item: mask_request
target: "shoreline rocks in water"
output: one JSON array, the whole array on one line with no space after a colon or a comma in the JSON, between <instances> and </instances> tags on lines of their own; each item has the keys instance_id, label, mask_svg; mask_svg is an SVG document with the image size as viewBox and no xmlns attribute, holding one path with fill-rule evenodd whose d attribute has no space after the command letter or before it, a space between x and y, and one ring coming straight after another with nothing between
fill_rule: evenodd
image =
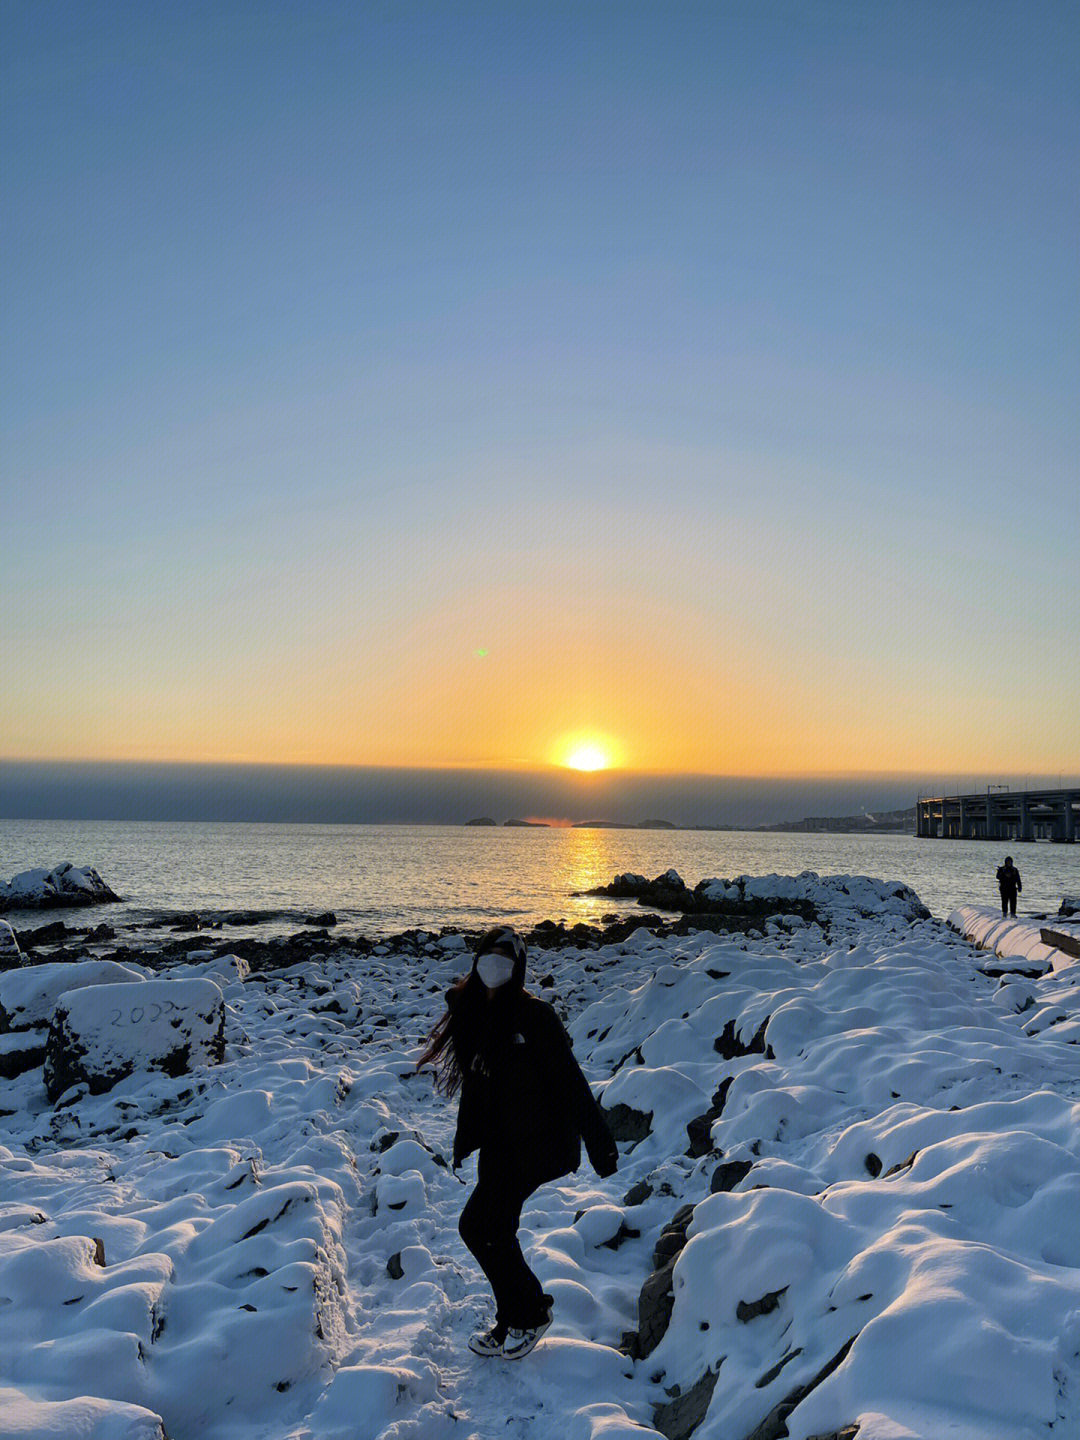
<instances>
[{"instance_id":1,"label":"shoreline rocks in water","mask_svg":"<svg viewBox=\"0 0 1080 1440\"><path fill-rule=\"evenodd\" d=\"M820 922L830 911L845 910L866 917L886 911L912 919L930 919L930 912L911 888L899 881L882 881L862 876L824 875L807 870L796 876L740 876L733 880L716 878L702 879L691 891L676 870L670 869L652 880L632 872L616 875L611 883L574 894L637 900L638 904L695 915L761 916L789 913Z\"/></svg>"},{"instance_id":2,"label":"shoreline rocks in water","mask_svg":"<svg viewBox=\"0 0 1080 1440\"><path fill-rule=\"evenodd\" d=\"M67 861L49 871L42 868L29 870L15 874L9 882L0 881L0 912L11 910L74 907L118 902L120 898L104 881L93 867L78 868Z\"/></svg>"}]
</instances>

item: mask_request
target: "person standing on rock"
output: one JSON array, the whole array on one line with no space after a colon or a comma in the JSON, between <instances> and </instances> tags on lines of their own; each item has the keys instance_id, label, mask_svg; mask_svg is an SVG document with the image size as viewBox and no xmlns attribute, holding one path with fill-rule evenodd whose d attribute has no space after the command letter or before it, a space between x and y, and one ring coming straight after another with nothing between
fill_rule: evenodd
<instances>
[{"instance_id":1,"label":"person standing on rock","mask_svg":"<svg viewBox=\"0 0 1080 1440\"><path fill-rule=\"evenodd\" d=\"M510 926L488 931L479 942L471 970L447 992L447 1010L430 1032L427 1048L415 1067L437 1062L437 1087L449 1097L461 1091L453 1152L454 1171L478 1149L478 1181L461 1214L458 1232L490 1282L497 1307L493 1325L469 1339L475 1354L515 1359L528 1354L551 1324L553 1302L524 1259L517 1236L523 1203L540 1186L575 1171L580 1166L582 1140L593 1168L603 1178L617 1169L618 1151L598 1105L573 1054L571 1042L554 1008L525 989L526 945Z\"/></svg>"},{"instance_id":2,"label":"person standing on rock","mask_svg":"<svg viewBox=\"0 0 1080 1440\"><path fill-rule=\"evenodd\" d=\"M1002 916L1016 916L1017 895L1023 889L1020 874L1014 864L1011 856L1006 856L1003 865L997 869L997 878L1001 899Z\"/></svg>"}]
</instances>

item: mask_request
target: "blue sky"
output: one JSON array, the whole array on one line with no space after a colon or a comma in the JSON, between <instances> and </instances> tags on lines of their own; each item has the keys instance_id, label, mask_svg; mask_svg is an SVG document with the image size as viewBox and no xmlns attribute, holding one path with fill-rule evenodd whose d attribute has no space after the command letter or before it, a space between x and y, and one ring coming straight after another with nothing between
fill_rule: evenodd
<instances>
[{"instance_id":1,"label":"blue sky","mask_svg":"<svg viewBox=\"0 0 1080 1440\"><path fill-rule=\"evenodd\" d=\"M10 617L2 756L534 766L562 733L605 734L629 768L724 773L867 769L1049 771L1078 766L1077 584L1077 43L1075 10L1065 4L6 4L3 12L6 319L4 380L5 562L0 598Z\"/></svg>"}]
</instances>

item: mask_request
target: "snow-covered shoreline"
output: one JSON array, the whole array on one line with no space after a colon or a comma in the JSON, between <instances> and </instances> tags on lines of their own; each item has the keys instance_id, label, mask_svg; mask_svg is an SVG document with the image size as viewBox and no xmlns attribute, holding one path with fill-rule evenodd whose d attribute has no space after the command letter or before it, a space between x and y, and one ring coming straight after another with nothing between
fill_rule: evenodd
<instances>
[{"instance_id":1,"label":"snow-covered shoreline","mask_svg":"<svg viewBox=\"0 0 1080 1440\"><path fill-rule=\"evenodd\" d=\"M985 974L987 955L941 922L881 905L832 905L826 929L794 913L761 919L755 931L654 933L646 915L607 945L564 938L531 958L530 984L564 1014L582 1066L608 1109L635 1118L615 1176L601 1182L586 1168L535 1195L523 1213L523 1245L556 1303L554 1327L533 1356L515 1365L470 1356L463 1341L484 1311L487 1290L455 1231L465 1191L447 1166L454 1110L412 1066L447 985L462 970L464 941L360 955L328 937L299 964L249 975L214 958L154 966L159 977L211 976L226 1004L225 1061L184 1075L132 1074L96 1097L77 1086L49 1106L39 1068L5 1083L0 1131L0 1431L5 1435L154 1440L417 1440L504 1435L596 1440L692 1433L703 1440L829 1435L857 1425L860 1440L1080 1434L1080 1233L1074 1200L1080 1173L1080 969L1062 966L1039 977Z\"/></svg>"}]
</instances>

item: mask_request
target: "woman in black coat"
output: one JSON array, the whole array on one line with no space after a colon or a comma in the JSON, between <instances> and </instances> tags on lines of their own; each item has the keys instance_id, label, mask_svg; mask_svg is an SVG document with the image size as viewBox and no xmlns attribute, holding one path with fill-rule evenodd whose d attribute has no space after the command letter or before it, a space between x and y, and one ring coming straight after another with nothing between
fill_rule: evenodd
<instances>
[{"instance_id":1,"label":"woman in black coat","mask_svg":"<svg viewBox=\"0 0 1080 1440\"><path fill-rule=\"evenodd\" d=\"M524 1202L539 1186L579 1168L583 1141L591 1164L601 1177L614 1173L619 1155L598 1105L574 1057L569 1038L554 1008L525 989L526 946L511 927L498 927L481 938L471 970L447 992L447 1011L431 1032L427 1049L416 1066L438 1062L438 1086L448 1097L461 1090L453 1157L454 1169L478 1149L478 1181L460 1216L459 1233L491 1284L496 1304L495 1324L469 1341L475 1354L520 1358L531 1350L551 1323L552 1296L545 1294L523 1255L516 1235Z\"/></svg>"}]
</instances>

